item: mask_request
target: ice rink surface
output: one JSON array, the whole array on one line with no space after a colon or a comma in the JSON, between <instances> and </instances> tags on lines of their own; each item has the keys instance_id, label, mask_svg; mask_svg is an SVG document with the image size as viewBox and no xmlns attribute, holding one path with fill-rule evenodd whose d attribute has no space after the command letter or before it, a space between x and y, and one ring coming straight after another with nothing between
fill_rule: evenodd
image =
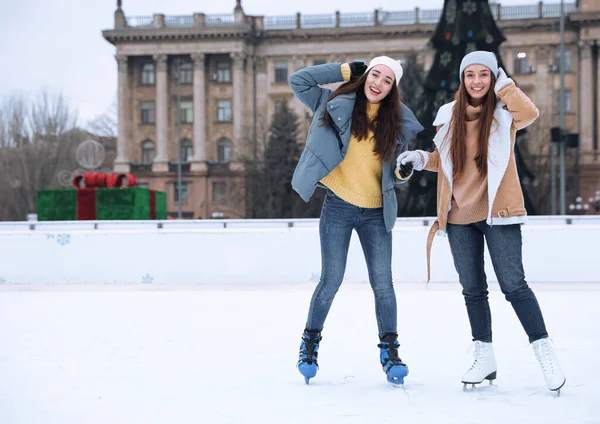
<instances>
[{"instance_id":1,"label":"ice rink surface","mask_svg":"<svg viewBox=\"0 0 600 424\"><path fill-rule=\"evenodd\" d=\"M490 288L498 377L495 384L464 393L460 379L473 357L467 351L472 341L459 284L396 284L399 314L400 357L408 364L410 372L403 389L388 384L379 364L373 297L368 283L343 284L327 320L320 349L318 376L307 386L295 367L300 340L314 283L289 285L215 285L179 286L143 284L137 285L0 285L0 424L84 424L225 423L296 424L378 423L382 422L432 424L600 423L600 284L532 284L545 315L546 323L568 381L559 398L547 389L530 345L509 303L505 301L496 284Z\"/></svg>"}]
</instances>

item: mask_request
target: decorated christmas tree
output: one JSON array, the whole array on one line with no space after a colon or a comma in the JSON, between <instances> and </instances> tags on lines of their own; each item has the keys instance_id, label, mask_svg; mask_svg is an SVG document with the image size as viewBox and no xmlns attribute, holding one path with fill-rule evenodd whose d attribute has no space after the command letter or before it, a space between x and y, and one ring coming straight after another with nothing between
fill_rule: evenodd
<instances>
[{"instance_id":1,"label":"decorated christmas tree","mask_svg":"<svg viewBox=\"0 0 600 424\"><path fill-rule=\"evenodd\" d=\"M425 128L409 148L430 151L434 149L433 139L435 130L432 124L440 106L455 99L454 95L459 86L459 65L465 55L476 50L490 51L496 54L500 68L505 68L497 50L505 39L495 22L487 0L446 0L439 22L429 42L429 47L435 49L435 55L433 63L424 82L423 90L416 113L419 120ZM400 214L404 216L436 216L436 196L437 174L428 172L422 172L415 175L409 183L409 191L406 202L401 207ZM516 154L517 165L522 186L535 178L523 161L520 153L517 149ZM535 213L524 186L523 188L526 209L531 214ZM521 133L518 137L527 136Z\"/></svg>"}]
</instances>

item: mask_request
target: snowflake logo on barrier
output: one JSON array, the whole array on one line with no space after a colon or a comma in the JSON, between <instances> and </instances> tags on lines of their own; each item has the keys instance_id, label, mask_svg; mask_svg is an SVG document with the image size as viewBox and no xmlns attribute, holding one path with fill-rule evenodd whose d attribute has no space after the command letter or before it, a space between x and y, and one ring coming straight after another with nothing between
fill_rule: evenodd
<instances>
[{"instance_id":1,"label":"snowflake logo on barrier","mask_svg":"<svg viewBox=\"0 0 600 424\"><path fill-rule=\"evenodd\" d=\"M476 3L472 0L466 0L462 7L464 13L466 13L468 15L473 15L476 11L477 7Z\"/></svg>"},{"instance_id":2,"label":"snowflake logo on barrier","mask_svg":"<svg viewBox=\"0 0 600 424\"><path fill-rule=\"evenodd\" d=\"M477 50L477 48L476 43L468 43L466 47L466 54L470 53Z\"/></svg>"},{"instance_id":3,"label":"snowflake logo on barrier","mask_svg":"<svg viewBox=\"0 0 600 424\"><path fill-rule=\"evenodd\" d=\"M318 273L312 272L314 273L311 273L310 281L316 282L320 280L320 274Z\"/></svg>"},{"instance_id":4,"label":"snowflake logo on barrier","mask_svg":"<svg viewBox=\"0 0 600 424\"><path fill-rule=\"evenodd\" d=\"M69 234L46 234L48 240L55 240L59 245L64 246L70 243L71 241L71 235Z\"/></svg>"},{"instance_id":5,"label":"snowflake logo on barrier","mask_svg":"<svg viewBox=\"0 0 600 424\"><path fill-rule=\"evenodd\" d=\"M2 278L0 278L0 284L7 284L8 282L6 279Z\"/></svg>"},{"instance_id":6,"label":"snowflake logo on barrier","mask_svg":"<svg viewBox=\"0 0 600 424\"><path fill-rule=\"evenodd\" d=\"M153 281L154 277L148 273L146 273L142 278L142 284L151 284Z\"/></svg>"}]
</instances>

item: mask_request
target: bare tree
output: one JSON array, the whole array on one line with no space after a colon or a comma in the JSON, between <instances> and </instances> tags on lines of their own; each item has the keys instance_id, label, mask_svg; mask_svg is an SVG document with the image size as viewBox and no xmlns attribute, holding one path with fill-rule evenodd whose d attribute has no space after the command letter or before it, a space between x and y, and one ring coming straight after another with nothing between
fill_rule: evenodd
<instances>
[{"instance_id":1,"label":"bare tree","mask_svg":"<svg viewBox=\"0 0 600 424\"><path fill-rule=\"evenodd\" d=\"M47 92L42 92L31 99L21 96L12 96L0 101L0 192L2 196L0 203L0 220L21 220L36 210L36 195L38 190L58 188L58 171L63 170L73 170L77 167L74 152L79 142L87 138L87 134L76 128L77 116L61 94L51 94Z\"/></svg>"},{"instance_id":2,"label":"bare tree","mask_svg":"<svg viewBox=\"0 0 600 424\"><path fill-rule=\"evenodd\" d=\"M117 101L113 100L112 104L106 112L96 117L88 123L88 130L92 133L102 137L111 138L116 138L118 134L118 112Z\"/></svg>"}]
</instances>

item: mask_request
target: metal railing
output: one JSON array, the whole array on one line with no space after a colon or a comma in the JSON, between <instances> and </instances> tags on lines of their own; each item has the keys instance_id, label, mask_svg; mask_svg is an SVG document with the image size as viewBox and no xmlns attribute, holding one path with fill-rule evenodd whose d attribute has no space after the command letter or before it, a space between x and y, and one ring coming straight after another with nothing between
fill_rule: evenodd
<instances>
[{"instance_id":1,"label":"metal railing","mask_svg":"<svg viewBox=\"0 0 600 424\"><path fill-rule=\"evenodd\" d=\"M143 16L137 17L133 16L135 17L128 17L127 19L127 23L129 27L138 28L152 28L153 26L153 17L151 16Z\"/></svg>"},{"instance_id":2,"label":"metal railing","mask_svg":"<svg viewBox=\"0 0 600 424\"><path fill-rule=\"evenodd\" d=\"M336 26L336 18L335 14L312 14L308 15L301 15L300 22L300 26L307 29L314 28L330 28Z\"/></svg>"},{"instance_id":3,"label":"metal railing","mask_svg":"<svg viewBox=\"0 0 600 424\"><path fill-rule=\"evenodd\" d=\"M375 12L363 12L359 13L340 13L340 27L352 27L369 26L373 26L375 21Z\"/></svg>"},{"instance_id":4,"label":"metal railing","mask_svg":"<svg viewBox=\"0 0 600 424\"><path fill-rule=\"evenodd\" d=\"M194 24L193 16L189 15L182 16L165 16L165 27L170 28L181 28L192 27Z\"/></svg>"},{"instance_id":5,"label":"metal railing","mask_svg":"<svg viewBox=\"0 0 600 424\"><path fill-rule=\"evenodd\" d=\"M209 14L205 16L205 25L208 27L231 26L235 24L234 15L230 14Z\"/></svg>"},{"instance_id":6,"label":"metal railing","mask_svg":"<svg viewBox=\"0 0 600 424\"><path fill-rule=\"evenodd\" d=\"M351 13L303 14L276 16L265 16L263 21L265 30L330 28L341 27L355 27L381 25L397 25L434 24L438 22L442 14L442 9L421 9L417 8L413 10L397 11L388 11L380 9L370 12ZM548 18L555 18L560 16L560 3L540 3L524 5L503 6L493 2L489 6L495 20L510 20ZM212 27L230 27L235 25L235 19L233 14L206 14L201 22L195 20L195 16L164 16L164 27L171 27L178 28L199 26ZM154 17L142 16L144 17L127 17L127 25L131 28L150 28L154 26ZM565 3L565 14L578 10L575 2Z\"/></svg>"}]
</instances>

